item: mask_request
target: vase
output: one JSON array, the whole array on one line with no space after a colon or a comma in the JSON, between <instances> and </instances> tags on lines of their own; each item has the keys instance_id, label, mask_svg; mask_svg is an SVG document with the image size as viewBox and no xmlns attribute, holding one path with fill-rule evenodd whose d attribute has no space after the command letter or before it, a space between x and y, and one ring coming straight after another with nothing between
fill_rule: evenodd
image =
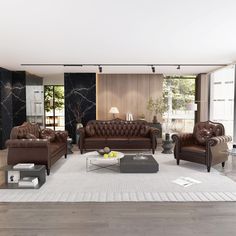
<instances>
[{"instance_id":1,"label":"vase","mask_svg":"<svg viewBox=\"0 0 236 236\"><path fill-rule=\"evenodd\" d=\"M172 152L173 146L173 142L170 140L163 140L162 145L163 149L162 153L167 154L171 154Z\"/></svg>"},{"instance_id":2,"label":"vase","mask_svg":"<svg viewBox=\"0 0 236 236\"><path fill-rule=\"evenodd\" d=\"M83 127L83 124L81 123L77 123L76 126L76 144L78 144L79 140L79 136L78 129Z\"/></svg>"},{"instance_id":3,"label":"vase","mask_svg":"<svg viewBox=\"0 0 236 236\"><path fill-rule=\"evenodd\" d=\"M153 123L158 123L157 116L155 116L157 115L153 116Z\"/></svg>"}]
</instances>

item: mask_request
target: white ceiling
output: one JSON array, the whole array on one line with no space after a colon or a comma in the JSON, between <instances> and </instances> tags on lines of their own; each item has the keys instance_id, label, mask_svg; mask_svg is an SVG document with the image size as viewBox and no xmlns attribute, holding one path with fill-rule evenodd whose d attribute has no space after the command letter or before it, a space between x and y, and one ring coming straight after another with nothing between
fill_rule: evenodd
<instances>
[{"instance_id":1,"label":"white ceiling","mask_svg":"<svg viewBox=\"0 0 236 236\"><path fill-rule=\"evenodd\" d=\"M151 63L218 63L229 64L236 61L236 0L100 0L42 0L38 1L26 0L0 0L0 66L14 70L25 70L40 75L68 72L98 71L96 67L65 67L22 67L20 63L97 63ZM193 74L203 72L209 72L214 67L182 67L180 71L173 67L160 67L155 69L158 73L173 74ZM130 68L118 67L112 68L104 67L102 73L151 73L151 68L139 67Z\"/></svg>"}]
</instances>

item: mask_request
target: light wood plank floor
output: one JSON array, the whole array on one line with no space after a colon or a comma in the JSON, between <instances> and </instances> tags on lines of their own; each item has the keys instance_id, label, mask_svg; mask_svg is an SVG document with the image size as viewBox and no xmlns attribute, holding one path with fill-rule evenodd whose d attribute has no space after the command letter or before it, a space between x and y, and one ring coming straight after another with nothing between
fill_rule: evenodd
<instances>
[{"instance_id":1,"label":"light wood plank floor","mask_svg":"<svg viewBox=\"0 0 236 236\"><path fill-rule=\"evenodd\" d=\"M36 236L49 235L77 235L116 236L120 235L135 236L178 235L183 236L198 235L218 236L235 235L236 231L236 203L149 203L144 203L22 203L0 204L0 236L9 235L32 235Z\"/></svg>"}]
</instances>

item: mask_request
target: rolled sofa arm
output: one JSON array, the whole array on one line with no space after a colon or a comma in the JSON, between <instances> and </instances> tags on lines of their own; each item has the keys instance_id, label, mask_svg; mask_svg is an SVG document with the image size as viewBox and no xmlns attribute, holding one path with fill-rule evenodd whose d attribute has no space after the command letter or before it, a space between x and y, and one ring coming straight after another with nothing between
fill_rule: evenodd
<instances>
[{"instance_id":1,"label":"rolled sofa arm","mask_svg":"<svg viewBox=\"0 0 236 236\"><path fill-rule=\"evenodd\" d=\"M152 141L152 148L155 149L156 149L157 145L157 137L160 131L159 129L152 127L150 127L150 137Z\"/></svg>"},{"instance_id":2,"label":"rolled sofa arm","mask_svg":"<svg viewBox=\"0 0 236 236\"><path fill-rule=\"evenodd\" d=\"M194 142L194 138L192 133L185 133L181 134L173 134L171 137L173 141L177 144L180 144L181 146L185 146L193 143Z\"/></svg>"},{"instance_id":3,"label":"rolled sofa arm","mask_svg":"<svg viewBox=\"0 0 236 236\"><path fill-rule=\"evenodd\" d=\"M207 145L212 146L216 146L218 144L223 143L227 143L231 141L232 141L232 137L230 136L215 136L217 137L213 137L207 140Z\"/></svg>"},{"instance_id":4,"label":"rolled sofa arm","mask_svg":"<svg viewBox=\"0 0 236 236\"><path fill-rule=\"evenodd\" d=\"M160 132L160 130L156 128L152 127L150 127L150 136L153 137L157 137Z\"/></svg>"},{"instance_id":5,"label":"rolled sofa arm","mask_svg":"<svg viewBox=\"0 0 236 236\"><path fill-rule=\"evenodd\" d=\"M6 141L6 146L9 148L33 148L38 147L48 147L50 141L46 139L10 139Z\"/></svg>"},{"instance_id":6,"label":"rolled sofa arm","mask_svg":"<svg viewBox=\"0 0 236 236\"><path fill-rule=\"evenodd\" d=\"M67 142L68 134L68 132L66 131L55 131L55 139L59 141L60 142Z\"/></svg>"}]
</instances>

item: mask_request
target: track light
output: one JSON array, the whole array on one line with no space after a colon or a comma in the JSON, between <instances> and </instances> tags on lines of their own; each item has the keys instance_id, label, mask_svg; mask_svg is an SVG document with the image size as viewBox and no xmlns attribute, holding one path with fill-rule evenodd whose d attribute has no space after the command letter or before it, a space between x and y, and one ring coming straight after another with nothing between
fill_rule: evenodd
<instances>
[{"instance_id":1,"label":"track light","mask_svg":"<svg viewBox=\"0 0 236 236\"><path fill-rule=\"evenodd\" d=\"M155 67L153 66L151 66L152 72L155 73Z\"/></svg>"},{"instance_id":2,"label":"track light","mask_svg":"<svg viewBox=\"0 0 236 236\"><path fill-rule=\"evenodd\" d=\"M99 64L98 69L99 67L99 72L102 73L102 68Z\"/></svg>"},{"instance_id":3,"label":"track light","mask_svg":"<svg viewBox=\"0 0 236 236\"><path fill-rule=\"evenodd\" d=\"M181 70L179 69L181 68L179 64L176 69Z\"/></svg>"}]
</instances>

